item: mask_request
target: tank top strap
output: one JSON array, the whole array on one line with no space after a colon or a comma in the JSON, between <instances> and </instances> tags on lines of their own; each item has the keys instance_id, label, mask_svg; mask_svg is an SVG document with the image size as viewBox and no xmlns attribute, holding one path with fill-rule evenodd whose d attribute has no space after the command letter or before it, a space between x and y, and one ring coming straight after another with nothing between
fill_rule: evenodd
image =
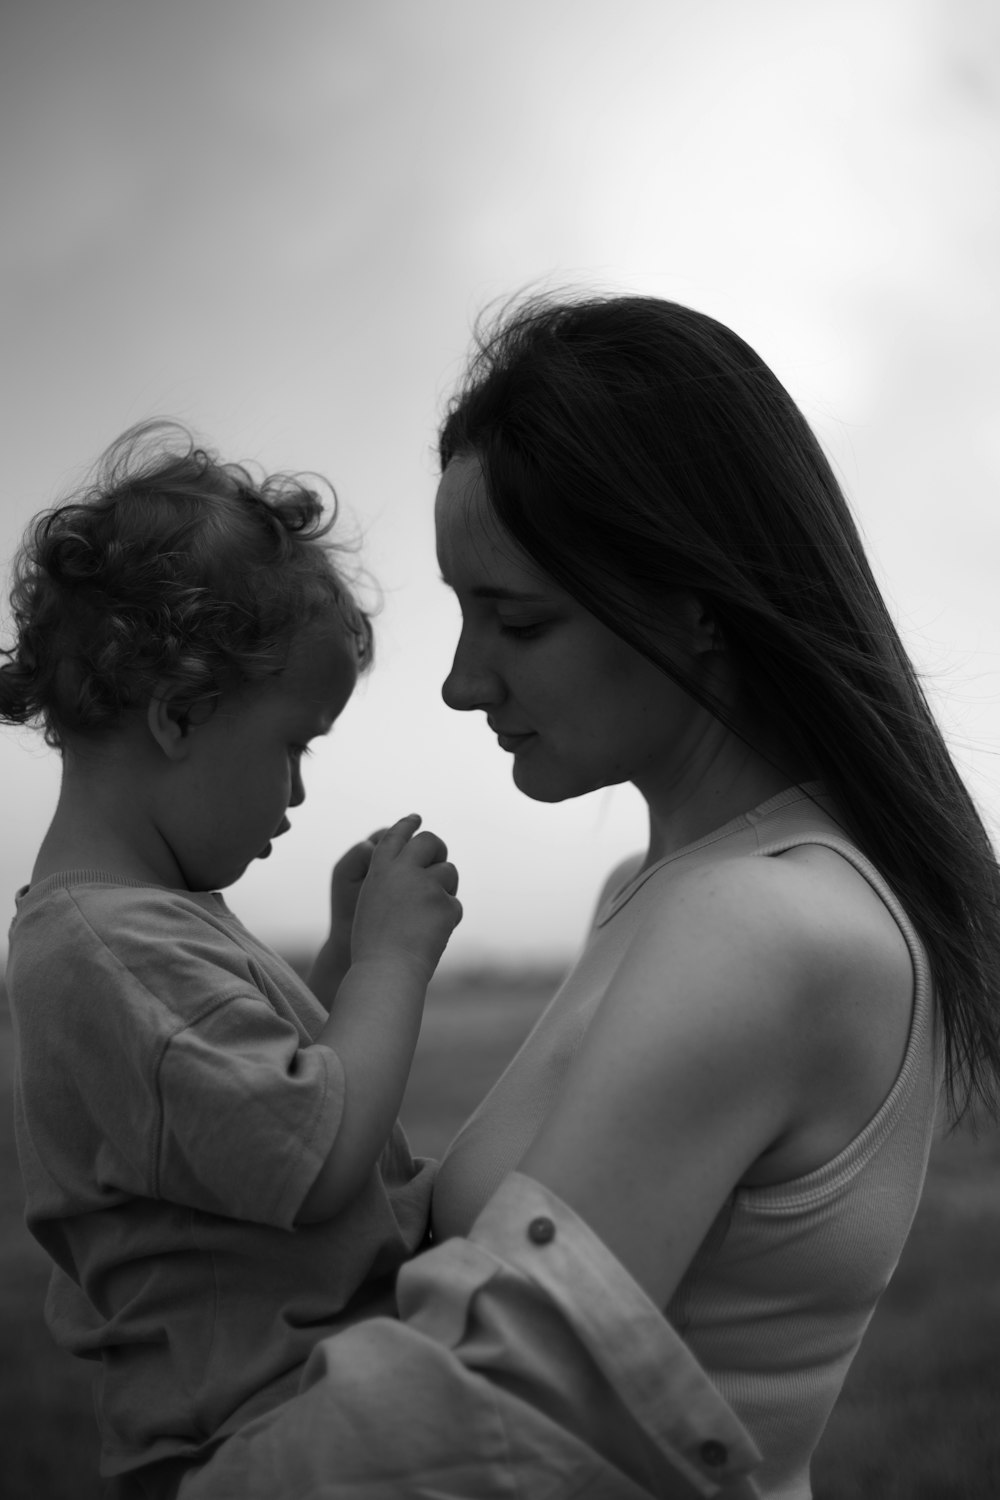
<instances>
[{"instance_id":1,"label":"tank top strap","mask_svg":"<svg viewBox=\"0 0 1000 1500\"><path fill-rule=\"evenodd\" d=\"M910 955L914 976L913 1011L908 1039L902 1064L892 1089L866 1130L835 1161L843 1166L849 1158L858 1154L863 1142L871 1148L904 1106L919 1075L930 1061L933 1081L929 1080L933 1092L940 1092L941 1068L936 1043L933 976L923 943L905 909L886 879L866 855L849 840L820 826L800 829L759 844L757 855L763 857L775 857L795 847L817 845L831 849L847 861L867 882L880 898L899 928ZM772 1191L764 1188L754 1195L766 1199ZM810 1175L818 1180L824 1169ZM826 1169L827 1174L836 1167L831 1162Z\"/></svg>"}]
</instances>

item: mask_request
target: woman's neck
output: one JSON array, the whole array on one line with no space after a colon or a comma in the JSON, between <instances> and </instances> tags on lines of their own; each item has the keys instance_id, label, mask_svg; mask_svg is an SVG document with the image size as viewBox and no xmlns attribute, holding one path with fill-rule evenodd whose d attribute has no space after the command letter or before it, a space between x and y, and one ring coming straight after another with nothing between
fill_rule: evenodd
<instances>
[{"instance_id":1,"label":"woman's neck","mask_svg":"<svg viewBox=\"0 0 1000 1500\"><path fill-rule=\"evenodd\" d=\"M649 809L650 843L644 864L648 866L707 835L793 785L813 778L814 773L790 756L770 745L766 753L746 743L720 725L721 734L672 779L649 780L640 788Z\"/></svg>"}]
</instances>

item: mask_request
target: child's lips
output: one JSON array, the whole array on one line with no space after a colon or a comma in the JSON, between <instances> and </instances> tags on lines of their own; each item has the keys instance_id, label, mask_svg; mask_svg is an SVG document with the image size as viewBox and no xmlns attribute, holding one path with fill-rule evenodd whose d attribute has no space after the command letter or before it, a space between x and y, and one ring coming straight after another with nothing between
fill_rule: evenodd
<instances>
[{"instance_id":1,"label":"child's lips","mask_svg":"<svg viewBox=\"0 0 1000 1500\"><path fill-rule=\"evenodd\" d=\"M274 840L290 830L291 826L290 821L285 817L282 821L275 833L256 857L262 859L269 857L273 850L273 844Z\"/></svg>"},{"instance_id":2,"label":"child's lips","mask_svg":"<svg viewBox=\"0 0 1000 1500\"><path fill-rule=\"evenodd\" d=\"M263 859L269 857L273 850L273 840L289 831L291 827L290 821L285 817L273 836L272 840L268 841L257 857Z\"/></svg>"}]
</instances>

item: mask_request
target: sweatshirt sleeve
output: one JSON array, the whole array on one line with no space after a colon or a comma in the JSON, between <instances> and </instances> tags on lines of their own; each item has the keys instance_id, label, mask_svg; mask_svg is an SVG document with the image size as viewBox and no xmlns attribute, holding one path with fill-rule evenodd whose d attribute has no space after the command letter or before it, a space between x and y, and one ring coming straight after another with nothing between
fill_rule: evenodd
<instances>
[{"instance_id":1,"label":"sweatshirt sleeve","mask_svg":"<svg viewBox=\"0 0 1000 1500\"><path fill-rule=\"evenodd\" d=\"M343 1068L335 1052L319 1044L303 1045L298 1032L259 996L236 995L215 1006L196 1023L176 1032L163 1052L157 1075L160 1127L151 1166L154 1196L232 1217L289 1229L336 1137L343 1114L345 1091Z\"/></svg>"}]
</instances>

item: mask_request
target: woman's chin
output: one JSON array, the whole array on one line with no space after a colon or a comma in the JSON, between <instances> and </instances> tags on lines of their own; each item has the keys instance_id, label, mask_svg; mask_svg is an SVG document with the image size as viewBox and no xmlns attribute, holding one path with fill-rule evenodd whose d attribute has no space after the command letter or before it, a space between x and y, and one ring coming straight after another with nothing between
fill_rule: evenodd
<instances>
[{"instance_id":1,"label":"woman's chin","mask_svg":"<svg viewBox=\"0 0 1000 1500\"><path fill-rule=\"evenodd\" d=\"M571 799L584 794L594 788L586 784L578 784L564 774L546 773L543 768L515 761L512 770L512 778L517 789L531 800L552 804Z\"/></svg>"}]
</instances>

